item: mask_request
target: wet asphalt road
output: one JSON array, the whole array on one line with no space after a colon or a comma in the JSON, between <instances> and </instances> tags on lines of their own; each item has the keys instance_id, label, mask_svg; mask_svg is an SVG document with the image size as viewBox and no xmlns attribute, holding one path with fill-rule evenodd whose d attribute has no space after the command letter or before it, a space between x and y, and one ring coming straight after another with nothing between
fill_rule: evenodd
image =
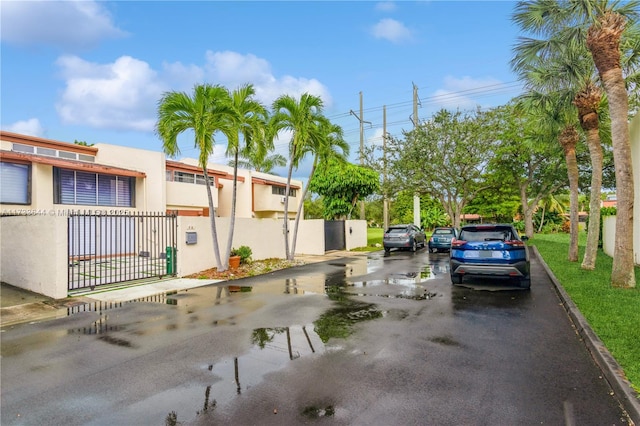
<instances>
[{"instance_id":1,"label":"wet asphalt road","mask_svg":"<svg viewBox=\"0 0 640 426\"><path fill-rule=\"evenodd\" d=\"M449 281L447 254L430 254L424 249L415 253L393 252L387 257L380 252L300 267L233 282L234 286L209 286L128 303L78 306L67 318L3 328L1 336L1 425L165 425L253 424L266 425L322 424L391 425L626 425L623 411L575 332L540 263L533 257L531 291L509 288L508 283L485 281L453 287Z\"/></svg>"}]
</instances>

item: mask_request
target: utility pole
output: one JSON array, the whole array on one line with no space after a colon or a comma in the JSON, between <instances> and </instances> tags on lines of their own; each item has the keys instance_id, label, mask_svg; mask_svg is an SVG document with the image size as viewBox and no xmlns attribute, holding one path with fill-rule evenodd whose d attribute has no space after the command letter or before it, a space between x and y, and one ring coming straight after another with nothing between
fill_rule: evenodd
<instances>
[{"instance_id":1,"label":"utility pole","mask_svg":"<svg viewBox=\"0 0 640 426\"><path fill-rule=\"evenodd\" d=\"M356 117L359 121L360 125L360 165L363 166L364 164L364 123L372 124L370 123L372 122L364 121L363 116L363 98L362 91L360 91L359 94L360 112L359 116L354 113L351 109L350 113ZM360 205L360 219L365 221L365 207L364 200L361 200Z\"/></svg>"},{"instance_id":2,"label":"utility pole","mask_svg":"<svg viewBox=\"0 0 640 426\"><path fill-rule=\"evenodd\" d=\"M387 171L386 142L387 138L386 123L386 104L383 107L383 229L385 233L389 226L389 202L387 188Z\"/></svg>"},{"instance_id":3,"label":"utility pole","mask_svg":"<svg viewBox=\"0 0 640 426\"><path fill-rule=\"evenodd\" d=\"M417 129L419 125L418 112L418 104L419 100L418 95L418 89L414 82L413 85L413 119L414 129ZM421 227L420 210L420 198L418 194L414 194L413 204L414 210L414 225Z\"/></svg>"}]
</instances>

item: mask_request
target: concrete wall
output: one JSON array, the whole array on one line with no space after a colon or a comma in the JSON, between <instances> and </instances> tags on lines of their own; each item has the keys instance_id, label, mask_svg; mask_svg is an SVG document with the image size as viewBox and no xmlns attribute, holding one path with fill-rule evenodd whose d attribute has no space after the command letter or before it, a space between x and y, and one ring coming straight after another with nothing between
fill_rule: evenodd
<instances>
[{"instance_id":1,"label":"concrete wall","mask_svg":"<svg viewBox=\"0 0 640 426\"><path fill-rule=\"evenodd\" d=\"M13 216L0 218L0 262L1 280L6 283L54 298L63 298L67 296L67 218L63 216L58 216L54 213L37 216Z\"/></svg>"},{"instance_id":2,"label":"concrete wall","mask_svg":"<svg viewBox=\"0 0 640 426\"><path fill-rule=\"evenodd\" d=\"M636 114L630 125L630 131L631 153L633 166L634 186L634 236L633 240L634 250L634 263L640 266L640 114ZM613 258L614 253L615 231L615 216L604 217L603 224L603 251Z\"/></svg>"},{"instance_id":3,"label":"concrete wall","mask_svg":"<svg viewBox=\"0 0 640 426\"><path fill-rule=\"evenodd\" d=\"M210 229L210 217L195 217L179 216L178 221L177 264L177 274L181 276L188 275L212 268L217 267ZM236 218L232 248L236 248L245 245L252 249L252 260L261 260L269 258L285 258L282 220L274 219L260 219ZM296 254L307 254L320 255L324 254L324 220L309 220L300 222ZM226 256L227 241L230 222L230 218L216 218L216 227L221 257ZM186 232L197 232L197 244L186 245ZM293 220L289 225L293 226Z\"/></svg>"},{"instance_id":4,"label":"concrete wall","mask_svg":"<svg viewBox=\"0 0 640 426\"><path fill-rule=\"evenodd\" d=\"M345 223L345 242L346 250L350 250L356 248L363 247L367 247L367 224L366 220L346 220Z\"/></svg>"}]
</instances>

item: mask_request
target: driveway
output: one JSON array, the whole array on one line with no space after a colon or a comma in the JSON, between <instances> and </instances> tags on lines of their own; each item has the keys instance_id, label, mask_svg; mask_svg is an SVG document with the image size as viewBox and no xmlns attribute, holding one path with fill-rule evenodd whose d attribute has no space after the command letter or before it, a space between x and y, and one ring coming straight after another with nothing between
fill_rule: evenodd
<instances>
[{"instance_id":1,"label":"driveway","mask_svg":"<svg viewBox=\"0 0 640 426\"><path fill-rule=\"evenodd\" d=\"M382 425L401 424L454 425L627 424L623 411L575 331L539 261L533 257L531 291L514 290L485 281L454 288L449 282L447 254L430 254L423 250L416 252L375 253L307 265L247 279L196 288L125 303L95 303L72 308L66 318L2 328L1 424L123 424L230 424L291 425L304 423Z\"/></svg>"}]
</instances>

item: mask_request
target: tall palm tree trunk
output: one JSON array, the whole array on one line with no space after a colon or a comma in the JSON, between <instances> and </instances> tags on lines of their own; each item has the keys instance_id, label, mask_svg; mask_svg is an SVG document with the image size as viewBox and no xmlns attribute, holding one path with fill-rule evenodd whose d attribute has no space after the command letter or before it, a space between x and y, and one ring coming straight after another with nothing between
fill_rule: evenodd
<instances>
[{"instance_id":1,"label":"tall palm tree trunk","mask_svg":"<svg viewBox=\"0 0 640 426\"><path fill-rule=\"evenodd\" d=\"M217 232L215 216L215 210L214 206L213 201L207 168L203 167L204 174L206 186L209 206L209 212L211 231L213 242L213 248L216 261L219 269L224 266L221 260L220 251L219 249Z\"/></svg>"},{"instance_id":2,"label":"tall palm tree trunk","mask_svg":"<svg viewBox=\"0 0 640 426\"><path fill-rule=\"evenodd\" d=\"M616 181L617 209L615 242L611 280L612 286L627 288L635 287L635 277L633 255L633 247L634 221L633 217L634 201L634 188L630 141L628 125L628 97L620 63L620 52L619 47L621 35L626 25L626 19L617 13L607 12L588 30L587 45L591 52L601 80L609 101L614 162Z\"/></svg>"},{"instance_id":3,"label":"tall palm tree trunk","mask_svg":"<svg viewBox=\"0 0 640 426\"><path fill-rule=\"evenodd\" d=\"M289 166L285 193L284 214L284 227L285 249L286 260L294 260L294 255L293 251L289 252L289 227L288 208L289 194L292 175L294 165L292 160Z\"/></svg>"},{"instance_id":4,"label":"tall palm tree trunk","mask_svg":"<svg viewBox=\"0 0 640 426\"><path fill-rule=\"evenodd\" d=\"M592 270L595 269L595 265L600 234L600 224L601 196L603 158L602 149L598 132L598 128L587 130L587 139L591 160L592 167L591 186L587 240L584 257L581 266L582 269Z\"/></svg>"},{"instance_id":5,"label":"tall palm tree trunk","mask_svg":"<svg viewBox=\"0 0 640 426\"><path fill-rule=\"evenodd\" d=\"M570 244L568 256L569 261L574 262L578 262L578 213L578 178L579 174L575 149L579 138L577 131L573 126L567 126L561 133L559 140L564 150L568 173L568 177L570 188Z\"/></svg>"},{"instance_id":6,"label":"tall palm tree trunk","mask_svg":"<svg viewBox=\"0 0 640 426\"><path fill-rule=\"evenodd\" d=\"M603 156L601 143L599 135L599 118L597 110L602 98L602 93L600 89L589 81L584 88L575 96L574 103L578 110L581 127L585 131L591 160L592 170L590 193L589 216L587 242L584 257L581 266L582 269L591 270L595 269L598 245L600 233L600 212L603 160Z\"/></svg>"},{"instance_id":7,"label":"tall palm tree trunk","mask_svg":"<svg viewBox=\"0 0 640 426\"><path fill-rule=\"evenodd\" d=\"M230 226L227 243L224 270L228 270L228 259L231 252L233 241L233 237L235 226L236 207L237 201L237 181L238 159L238 148L236 147L234 155L234 166L233 181L232 198L231 213L230 222Z\"/></svg>"}]
</instances>

